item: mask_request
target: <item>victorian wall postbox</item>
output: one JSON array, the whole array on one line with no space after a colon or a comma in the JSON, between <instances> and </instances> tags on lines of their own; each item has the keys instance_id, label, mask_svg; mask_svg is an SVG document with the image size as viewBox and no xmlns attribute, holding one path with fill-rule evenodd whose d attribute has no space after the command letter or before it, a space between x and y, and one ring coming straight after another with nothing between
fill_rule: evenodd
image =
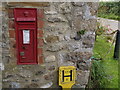
<instances>
[{"instance_id":1,"label":"victorian wall postbox","mask_svg":"<svg viewBox=\"0 0 120 90\"><path fill-rule=\"evenodd\" d=\"M14 11L15 22L16 36L17 53L17 60L18 58L17 63L20 64L37 64L37 10L34 8L15 8Z\"/></svg>"}]
</instances>

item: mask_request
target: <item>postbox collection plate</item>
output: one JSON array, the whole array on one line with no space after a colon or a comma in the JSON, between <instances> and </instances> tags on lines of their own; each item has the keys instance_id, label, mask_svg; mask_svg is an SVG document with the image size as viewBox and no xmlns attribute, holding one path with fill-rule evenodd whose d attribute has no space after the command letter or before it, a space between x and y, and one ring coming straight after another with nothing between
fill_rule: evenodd
<instances>
[{"instance_id":1,"label":"postbox collection plate","mask_svg":"<svg viewBox=\"0 0 120 90\"><path fill-rule=\"evenodd\" d=\"M17 63L20 64L37 64L37 10L34 8L15 8L14 10L15 26L16 32L16 36L17 52L17 60L18 58Z\"/></svg>"}]
</instances>

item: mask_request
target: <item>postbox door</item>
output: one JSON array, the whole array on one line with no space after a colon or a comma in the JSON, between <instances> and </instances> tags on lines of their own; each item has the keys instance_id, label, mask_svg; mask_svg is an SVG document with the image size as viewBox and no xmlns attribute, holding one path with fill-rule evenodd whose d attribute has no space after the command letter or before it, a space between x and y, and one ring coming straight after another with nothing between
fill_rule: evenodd
<instances>
[{"instance_id":1,"label":"postbox door","mask_svg":"<svg viewBox=\"0 0 120 90\"><path fill-rule=\"evenodd\" d=\"M35 51L34 48L35 50L34 41L35 43L34 39L35 35L34 37L34 31L36 30L32 29L19 29L18 31L19 35L18 33L19 45L18 43L19 47L19 62L22 63L35 63Z\"/></svg>"},{"instance_id":2,"label":"postbox door","mask_svg":"<svg viewBox=\"0 0 120 90\"><path fill-rule=\"evenodd\" d=\"M14 11L15 22L16 34L17 50L17 59L18 59L17 63L20 64L37 64L37 10L34 8L15 8Z\"/></svg>"}]
</instances>

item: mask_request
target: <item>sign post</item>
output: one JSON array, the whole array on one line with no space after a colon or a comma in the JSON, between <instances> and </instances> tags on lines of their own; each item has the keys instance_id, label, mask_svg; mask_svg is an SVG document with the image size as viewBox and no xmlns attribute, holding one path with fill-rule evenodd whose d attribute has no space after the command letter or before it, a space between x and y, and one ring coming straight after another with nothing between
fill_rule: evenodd
<instances>
[{"instance_id":1,"label":"sign post","mask_svg":"<svg viewBox=\"0 0 120 90\"><path fill-rule=\"evenodd\" d=\"M114 58L118 60L119 58L120 60L120 30L117 30L116 40L114 52Z\"/></svg>"},{"instance_id":2,"label":"sign post","mask_svg":"<svg viewBox=\"0 0 120 90\"><path fill-rule=\"evenodd\" d=\"M59 69L59 85L62 86L63 90L65 89L66 90L66 89L70 90L73 84L74 86L75 82L76 70L77 69L73 66L61 66Z\"/></svg>"}]
</instances>

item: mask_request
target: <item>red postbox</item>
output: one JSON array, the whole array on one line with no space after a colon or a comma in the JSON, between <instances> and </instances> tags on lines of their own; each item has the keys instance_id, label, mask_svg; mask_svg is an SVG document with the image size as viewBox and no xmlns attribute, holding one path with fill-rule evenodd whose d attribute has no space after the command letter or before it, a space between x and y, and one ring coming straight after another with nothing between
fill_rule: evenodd
<instances>
[{"instance_id":1,"label":"red postbox","mask_svg":"<svg viewBox=\"0 0 120 90\"><path fill-rule=\"evenodd\" d=\"M17 52L17 59L18 59L17 63L20 64L37 64L37 10L34 8L15 8L14 11L15 22L16 36Z\"/></svg>"}]
</instances>

